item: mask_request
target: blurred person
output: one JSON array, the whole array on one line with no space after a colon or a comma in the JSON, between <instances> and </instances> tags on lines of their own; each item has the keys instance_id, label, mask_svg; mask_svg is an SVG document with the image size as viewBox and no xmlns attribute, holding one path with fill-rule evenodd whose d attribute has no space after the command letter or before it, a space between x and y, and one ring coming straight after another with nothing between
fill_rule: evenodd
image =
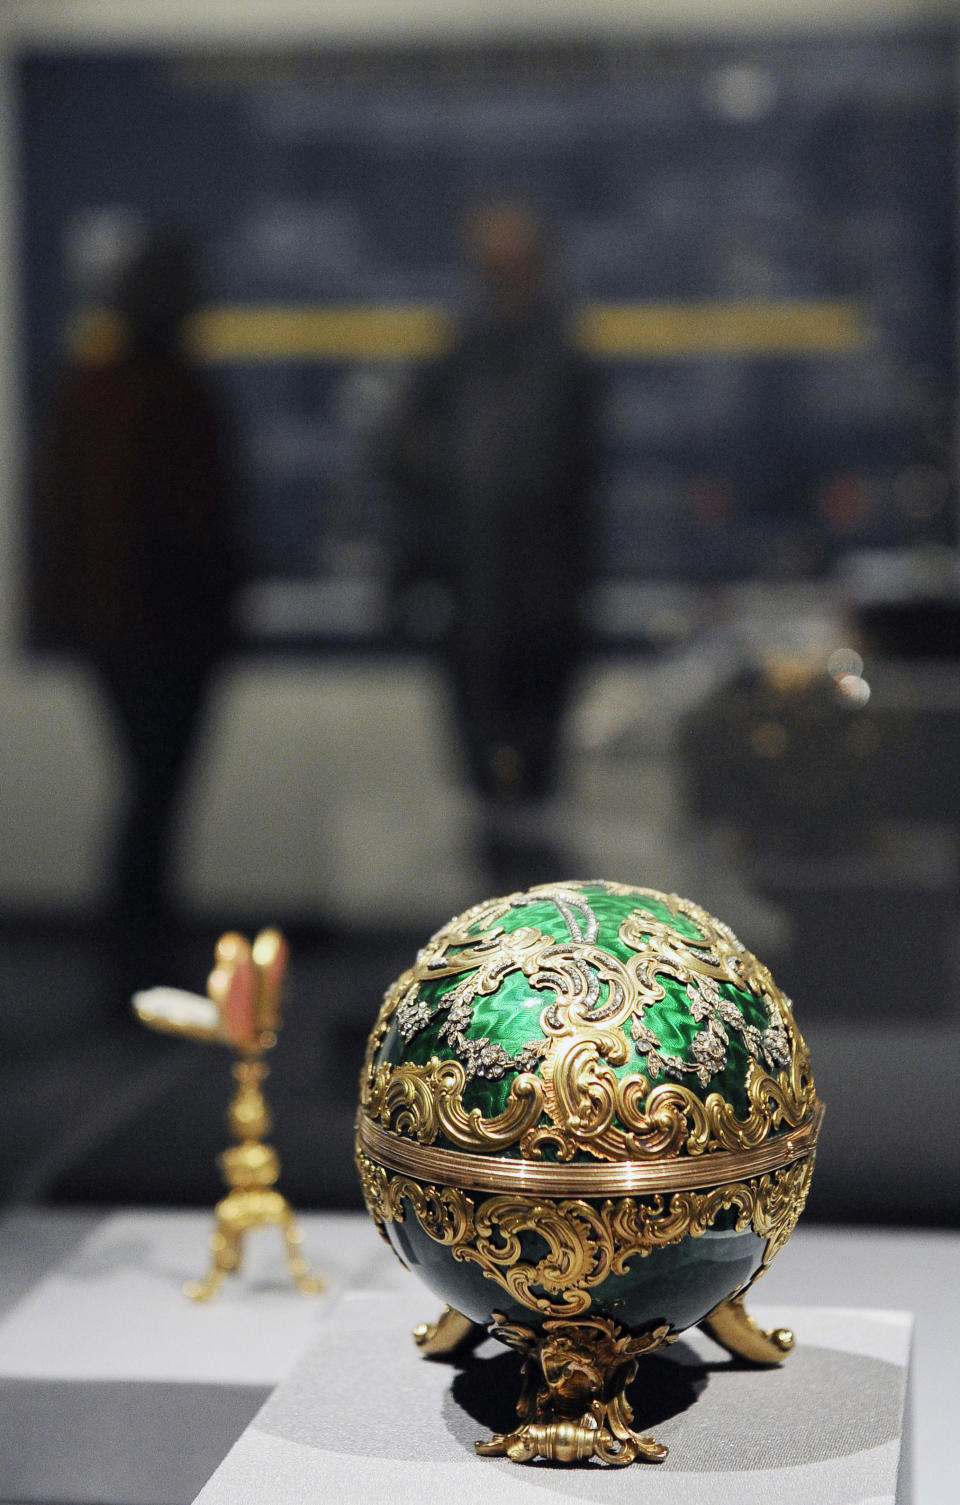
<instances>
[{"instance_id":1,"label":"blurred person","mask_svg":"<svg viewBox=\"0 0 960 1505\"><path fill-rule=\"evenodd\" d=\"M235 501L225 422L211 384L187 353L183 330L199 299L195 257L184 239L160 234L146 242L120 275L115 300L120 338L98 358L73 360L59 376L39 430L34 479L33 633L35 645L78 656L90 666L110 707L128 764L129 784L110 874L110 913L126 927L152 926L168 910L172 828L177 800L212 673L228 645L230 607L238 576Z\"/></svg>"},{"instance_id":2,"label":"blurred person","mask_svg":"<svg viewBox=\"0 0 960 1505\"><path fill-rule=\"evenodd\" d=\"M595 449L595 386L591 371L569 342L567 319L552 287L551 247L544 223L527 203L503 200L474 209L465 222L465 250L478 295L442 358L417 373L387 435L387 466L407 511L407 579L438 582L449 600L449 621L442 643L472 785L485 802L487 855L493 867L523 882L518 844L525 826L536 832L556 787L562 720L582 642L580 600L589 581L589 496Z\"/></svg>"}]
</instances>

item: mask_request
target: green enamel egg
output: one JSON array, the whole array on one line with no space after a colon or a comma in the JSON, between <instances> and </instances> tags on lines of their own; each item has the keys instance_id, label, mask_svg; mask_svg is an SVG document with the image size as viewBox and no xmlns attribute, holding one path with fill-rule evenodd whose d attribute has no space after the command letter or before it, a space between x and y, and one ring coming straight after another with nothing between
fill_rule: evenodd
<instances>
[{"instance_id":1,"label":"green enamel egg","mask_svg":"<svg viewBox=\"0 0 960 1505\"><path fill-rule=\"evenodd\" d=\"M460 1334L490 1329L516 1347L543 1345L544 1334L602 1332L634 1353L658 1346L701 1321L732 1349L766 1361L781 1357L787 1342L759 1333L738 1303L790 1235L807 1197L822 1109L789 1001L764 967L723 923L683 898L621 883L566 881L483 902L452 920L432 937L388 991L368 1043L357 1124L357 1157L367 1208L396 1253L458 1317ZM588 1445L594 1425L609 1432L609 1419L577 1420L584 1437L543 1442L542 1427L575 1425L545 1406L524 1445L552 1458Z\"/></svg>"}]
</instances>

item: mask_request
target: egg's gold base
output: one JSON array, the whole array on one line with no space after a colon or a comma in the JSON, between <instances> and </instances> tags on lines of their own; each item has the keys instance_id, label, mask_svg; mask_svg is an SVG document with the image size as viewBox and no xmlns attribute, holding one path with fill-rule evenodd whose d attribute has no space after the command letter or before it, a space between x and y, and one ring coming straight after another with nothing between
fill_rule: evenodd
<instances>
[{"instance_id":1,"label":"egg's gold base","mask_svg":"<svg viewBox=\"0 0 960 1505\"><path fill-rule=\"evenodd\" d=\"M282 1230L288 1267L295 1286L305 1294L314 1294L325 1288L326 1280L313 1274L301 1251L302 1233L292 1208L275 1186L281 1167L276 1151L262 1139L270 1128L270 1115L260 1086L269 1070L258 1054L245 1054L232 1066L238 1086L227 1115L230 1129L239 1142L220 1155L219 1164L230 1191L216 1204L214 1229L209 1242L212 1259L207 1275L184 1286L184 1293L193 1301L207 1301L215 1294L225 1277L238 1271L242 1265L243 1242L247 1233L262 1227L275 1226Z\"/></svg>"},{"instance_id":2,"label":"egg's gold base","mask_svg":"<svg viewBox=\"0 0 960 1505\"><path fill-rule=\"evenodd\" d=\"M594 1460L618 1467L635 1461L660 1462L667 1457L667 1447L632 1430L632 1410L624 1392L636 1375L638 1357L677 1339L665 1325L643 1335L632 1335L608 1318L547 1320L540 1330L510 1323L496 1312L489 1333L523 1355L522 1386L517 1406L518 1425L513 1431L474 1444L482 1456L506 1456L517 1463L542 1458L559 1464ZM779 1364L792 1350L796 1339L788 1329L762 1329L746 1311L742 1295L723 1301L698 1325L733 1356L759 1365ZM412 1334L422 1354L433 1359L452 1358L473 1349L486 1335L488 1330L447 1305L435 1323L421 1323Z\"/></svg>"},{"instance_id":3,"label":"egg's gold base","mask_svg":"<svg viewBox=\"0 0 960 1505\"><path fill-rule=\"evenodd\" d=\"M606 1465L623 1466L634 1461L659 1462L666 1458L668 1449L651 1437L641 1435L632 1429L633 1414L625 1392L635 1375L639 1356L677 1338L665 1324L645 1334L630 1333L608 1318L548 1319L538 1330L510 1323L496 1312L489 1332L523 1355L522 1386L517 1408L518 1425L513 1431L474 1445L483 1456L506 1456L518 1463L541 1457L555 1463L573 1463L594 1459Z\"/></svg>"}]
</instances>

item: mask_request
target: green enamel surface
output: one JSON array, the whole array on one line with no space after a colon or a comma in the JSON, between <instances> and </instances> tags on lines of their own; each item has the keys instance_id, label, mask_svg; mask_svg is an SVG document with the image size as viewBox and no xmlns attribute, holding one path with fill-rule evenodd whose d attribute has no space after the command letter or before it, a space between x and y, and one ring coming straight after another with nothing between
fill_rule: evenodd
<instances>
[{"instance_id":1,"label":"green enamel surface","mask_svg":"<svg viewBox=\"0 0 960 1505\"><path fill-rule=\"evenodd\" d=\"M619 932L623 920L641 906L657 919L670 924L686 937L694 939L702 938L698 928L683 916L673 916L667 904L656 898L608 893L602 886L590 883L582 885L559 885L583 896L600 922L596 944L609 951L621 961L626 961L633 952L620 941ZM510 932L525 926L535 927L561 941L569 941L571 937L565 919L551 900L542 900L509 910L497 923L505 931ZM478 934L482 928L478 925L472 928Z\"/></svg>"},{"instance_id":2,"label":"green enamel surface","mask_svg":"<svg viewBox=\"0 0 960 1505\"><path fill-rule=\"evenodd\" d=\"M466 1033L471 1037L498 1040L512 1055L528 1041L544 1037L538 1019L544 1006L552 1001L554 995L548 991L534 989L518 969L506 976L495 994L475 999L473 1024ZM436 1014L435 1019L405 1044L392 1027L384 1046L383 1059L413 1061L423 1065L432 1056L451 1057L455 1054L446 1042L439 1039L439 1032L446 1018L445 1010ZM433 1004L462 979L454 978L421 984L420 996Z\"/></svg>"},{"instance_id":3,"label":"green enamel surface","mask_svg":"<svg viewBox=\"0 0 960 1505\"><path fill-rule=\"evenodd\" d=\"M643 1020L659 1037L664 1052L688 1061L690 1047L699 1027L685 1008L685 986L672 978L661 976L659 980L666 990L664 1000L646 1007ZM715 1090L730 1102L739 1116L743 1116L749 1107L744 1085L746 1070L751 1057L741 1036L728 1028L727 1063L725 1070L714 1075L704 1089L695 1076L684 1076L684 1084L702 1098ZM764 1031L769 1022L763 1004L750 993L721 983L719 992L738 1007L746 1022ZM634 1053L628 1065L615 1071L621 1077L643 1069L643 1059ZM651 1086L674 1079L665 1073L649 1077Z\"/></svg>"},{"instance_id":4,"label":"green enamel surface","mask_svg":"<svg viewBox=\"0 0 960 1505\"><path fill-rule=\"evenodd\" d=\"M494 994L475 998L468 1038L496 1041L512 1056L526 1044L543 1038L539 1014L555 997L550 990L534 988L519 969L507 974ZM612 894L591 883L578 888L571 884L561 886L582 894L599 920L599 932L594 944L625 963L633 953L618 937L623 920L640 907L691 940L703 938L695 924L682 915L673 915L666 903L653 897ZM691 1043L701 1026L690 1017L684 984L660 974L665 997L644 1009L644 1021L660 1038L663 1053L689 1060ZM455 1060L456 1051L438 1035L448 1016L440 1009L431 1021L407 1042L402 1040L393 1021L379 1053L378 1062L426 1064L433 1056ZM685 1074L682 1082L701 1098L718 1091L742 1117L748 1108L744 1082L750 1055L740 1035L728 1029L727 1066L702 1086L695 1075ZM532 926L562 942L572 939L566 920L551 899L538 900L509 910L496 922L505 932ZM464 1108L479 1108L485 1118L503 1112L516 1073L509 1071L499 1079L472 1078L464 1090ZM738 1007L746 1022L763 1031L769 1022L761 1001L745 990L721 983L719 992ZM433 1007L462 980L462 976L427 980L420 985L420 996ZM637 1054L629 1035L630 1052L625 1064L614 1069L620 1078L646 1071L646 1058ZM654 1077L647 1073L651 1086L676 1080L664 1072ZM605 984L601 990L600 1007L608 994Z\"/></svg>"}]
</instances>

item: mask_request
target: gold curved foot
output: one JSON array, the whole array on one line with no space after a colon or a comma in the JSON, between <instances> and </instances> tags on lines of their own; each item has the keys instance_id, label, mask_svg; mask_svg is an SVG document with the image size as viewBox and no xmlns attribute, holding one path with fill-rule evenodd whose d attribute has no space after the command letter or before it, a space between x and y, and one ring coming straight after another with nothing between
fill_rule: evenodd
<instances>
[{"instance_id":1,"label":"gold curved foot","mask_svg":"<svg viewBox=\"0 0 960 1505\"><path fill-rule=\"evenodd\" d=\"M435 1323L421 1323L414 1329L412 1335L419 1350L426 1358L448 1358L473 1348L485 1337L486 1332L483 1326L474 1322L450 1306L446 1306Z\"/></svg>"},{"instance_id":2,"label":"gold curved foot","mask_svg":"<svg viewBox=\"0 0 960 1505\"><path fill-rule=\"evenodd\" d=\"M667 1447L648 1436L642 1436L628 1429L615 1436L608 1427L561 1421L550 1423L529 1423L508 1434L498 1434L489 1440L474 1442L475 1449L479 1456L508 1456L513 1462L524 1463L540 1457L552 1462L568 1464L595 1458L598 1462L610 1466L624 1466L636 1461L656 1463L664 1461L668 1455Z\"/></svg>"},{"instance_id":3,"label":"gold curved foot","mask_svg":"<svg viewBox=\"0 0 960 1505\"><path fill-rule=\"evenodd\" d=\"M225 1277L238 1269L241 1263L242 1254L239 1236L222 1228L219 1224L210 1238L209 1245L213 1259L208 1273L199 1280L187 1282L183 1287L184 1295L193 1301L202 1302L210 1300L216 1293Z\"/></svg>"},{"instance_id":4,"label":"gold curved foot","mask_svg":"<svg viewBox=\"0 0 960 1505\"><path fill-rule=\"evenodd\" d=\"M795 1335L788 1329L762 1329L746 1310L742 1297L735 1297L721 1303L698 1326L731 1355L757 1364L770 1365L782 1362L795 1347Z\"/></svg>"},{"instance_id":5,"label":"gold curved foot","mask_svg":"<svg viewBox=\"0 0 960 1505\"><path fill-rule=\"evenodd\" d=\"M325 1278L312 1272L310 1265L302 1253L303 1234L295 1218L291 1214L284 1219L283 1232L287 1263L292 1278L298 1290L304 1294L318 1294L326 1288L327 1282Z\"/></svg>"},{"instance_id":6,"label":"gold curved foot","mask_svg":"<svg viewBox=\"0 0 960 1505\"><path fill-rule=\"evenodd\" d=\"M182 1288L184 1296L191 1300L199 1303L208 1301L215 1295L223 1279L223 1272L214 1268L203 1279L184 1283Z\"/></svg>"}]
</instances>

